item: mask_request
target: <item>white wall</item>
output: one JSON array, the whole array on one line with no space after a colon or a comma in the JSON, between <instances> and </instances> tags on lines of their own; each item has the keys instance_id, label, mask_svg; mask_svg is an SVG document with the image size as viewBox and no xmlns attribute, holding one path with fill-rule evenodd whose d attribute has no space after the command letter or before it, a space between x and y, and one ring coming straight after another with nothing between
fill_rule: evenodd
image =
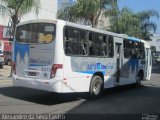
<instances>
[{"instance_id":1,"label":"white wall","mask_svg":"<svg viewBox=\"0 0 160 120\"><path fill-rule=\"evenodd\" d=\"M57 0L41 0L41 8L40 9L38 17L34 12L32 12L30 13L25 16L20 20L23 21L34 19L55 19L56 17L57 12L57 8L58 4L57 5Z\"/></svg>"},{"instance_id":2,"label":"white wall","mask_svg":"<svg viewBox=\"0 0 160 120\"><path fill-rule=\"evenodd\" d=\"M58 0L40 0L41 2L41 6L38 17L35 13L35 12L28 13L28 14L23 17L22 16L21 22L23 21L35 19L55 19L56 17L58 4ZM8 23L9 17L7 15L3 16L1 14L0 19L0 24L3 25L8 25Z\"/></svg>"},{"instance_id":3,"label":"white wall","mask_svg":"<svg viewBox=\"0 0 160 120\"><path fill-rule=\"evenodd\" d=\"M156 47L156 51L160 51L160 34L153 34L152 38L151 36L152 42L151 40L151 45Z\"/></svg>"},{"instance_id":4,"label":"white wall","mask_svg":"<svg viewBox=\"0 0 160 120\"><path fill-rule=\"evenodd\" d=\"M3 13L4 11L2 11L2 9L0 9L0 25L8 25L9 17L8 15L3 15ZM0 1L1 2L1 1ZM1 4L1 3L0 4Z\"/></svg>"}]
</instances>

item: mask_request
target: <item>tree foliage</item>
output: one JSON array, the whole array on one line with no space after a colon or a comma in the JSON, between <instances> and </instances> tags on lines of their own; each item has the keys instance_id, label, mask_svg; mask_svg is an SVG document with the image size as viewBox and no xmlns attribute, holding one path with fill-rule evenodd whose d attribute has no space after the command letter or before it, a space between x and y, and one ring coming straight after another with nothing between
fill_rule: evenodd
<instances>
[{"instance_id":1,"label":"tree foliage","mask_svg":"<svg viewBox=\"0 0 160 120\"><path fill-rule=\"evenodd\" d=\"M117 8L117 0L77 0L77 3L74 5L70 7L65 8L59 11L58 14L58 18L61 19L68 21L74 22L77 21L84 21L85 24L91 24L93 28L94 27L97 27L98 21L100 17L101 14L104 14L105 16L114 14L115 12L114 13L116 6Z\"/></svg>"},{"instance_id":2,"label":"tree foliage","mask_svg":"<svg viewBox=\"0 0 160 120\"><path fill-rule=\"evenodd\" d=\"M118 5L118 0L77 0L77 3L74 5L61 10L58 13L58 18L61 19L68 21L74 22L79 21L83 21L86 25L91 24L93 28L94 27L97 27L100 17L104 15L105 16L110 18L110 31L122 34L127 34L131 36L133 36L141 38L148 40L150 39L149 37L151 32L155 32L157 27L156 23L152 22L151 19L153 17L159 18L159 15L157 11L153 10L143 11L136 13L135 13L130 9L126 7L125 7L121 10L119 10Z\"/></svg>"},{"instance_id":3,"label":"tree foliage","mask_svg":"<svg viewBox=\"0 0 160 120\"><path fill-rule=\"evenodd\" d=\"M151 30L153 32L155 32L156 31L157 27L156 23L152 22L151 19L153 17L159 18L159 13L157 11L153 10L147 10L149 11L144 11L137 13L138 18L139 16L140 21L141 33L143 38L146 39L151 39L149 38Z\"/></svg>"},{"instance_id":4,"label":"tree foliage","mask_svg":"<svg viewBox=\"0 0 160 120\"><path fill-rule=\"evenodd\" d=\"M12 27L13 31L12 32L14 33L16 25L19 23L21 18L28 13L32 11L33 11L37 14L38 14L40 5L40 1L38 0L0 0L1 4L0 5L0 9L2 9L4 13L2 14L6 14L9 15L10 18L12 22Z\"/></svg>"},{"instance_id":5,"label":"tree foliage","mask_svg":"<svg viewBox=\"0 0 160 120\"><path fill-rule=\"evenodd\" d=\"M153 17L155 17L159 18L159 15L157 11L152 10L144 11L136 13L135 13L130 9L126 7L124 8L118 12L117 12L118 14L112 17L111 17L110 21L111 25L110 27L110 31L122 34L126 34L137 37L142 38L147 40L151 39L149 37L151 31L155 32L156 28L156 24L151 21L152 16Z\"/></svg>"}]
</instances>

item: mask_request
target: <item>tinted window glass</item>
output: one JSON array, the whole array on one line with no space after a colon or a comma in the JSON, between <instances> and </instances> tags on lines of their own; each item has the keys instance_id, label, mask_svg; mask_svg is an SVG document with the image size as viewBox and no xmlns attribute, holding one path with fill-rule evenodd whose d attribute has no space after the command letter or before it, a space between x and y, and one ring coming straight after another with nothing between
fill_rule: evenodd
<instances>
[{"instance_id":1,"label":"tinted window glass","mask_svg":"<svg viewBox=\"0 0 160 120\"><path fill-rule=\"evenodd\" d=\"M113 57L113 51L114 45L113 36L111 36L94 32L82 30L82 29L70 27L69 28L68 26L64 28L64 44L65 54L70 55L81 55L100 56L109 57Z\"/></svg>"},{"instance_id":2,"label":"tinted window glass","mask_svg":"<svg viewBox=\"0 0 160 120\"><path fill-rule=\"evenodd\" d=\"M124 57L127 58L137 58L141 59L144 58L144 44L140 42L135 41L131 41L126 39L124 41Z\"/></svg>"},{"instance_id":3,"label":"tinted window glass","mask_svg":"<svg viewBox=\"0 0 160 120\"><path fill-rule=\"evenodd\" d=\"M31 23L33 24L28 24L17 27L16 34L16 39L18 42L25 43L48 43L52 42L55 38L55 26L54 24L46 23Z\"/></svg>"},{"instance_id":4,"label":"tinted window glass","mask_svg":"<svg viewBox=\"0 0 160 120\"><path fill-rule=\"evenodd\" d=\"M87 43L85 38L86 34L85 31L84 31L80 29L68 27L65 27L64 32L64 42L65 54L70 55L86 55L87 53Z\"/></svg>"}]
</instances>

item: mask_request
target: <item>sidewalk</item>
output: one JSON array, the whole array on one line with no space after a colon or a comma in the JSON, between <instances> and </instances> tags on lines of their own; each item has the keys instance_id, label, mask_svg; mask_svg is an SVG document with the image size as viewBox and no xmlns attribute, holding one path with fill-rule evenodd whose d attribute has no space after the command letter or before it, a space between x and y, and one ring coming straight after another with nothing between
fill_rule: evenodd
<instances>
[{"instance_id":1,"label":"sidewalk","mask_svg":"<svg viewBox=\"0 0 160 120\"><path fill-rule=\"evenodd\" d=\"M1 77L0 75L0 82L6 80L12 80L12 78L10 77Z\"/></svg>"},{"instance_id":2,"label":"sidewalk","mask_svg":"<svg viewBox=\"0 0 160 120\"><path fill-rule=\"evenodd\" d=\"M5 84L12 83L12 78L8 76L10 76L10 74L11 66L6 65L5 64L3 69L0 69L0 86L2 83Z\"/></svg>"},{"instance_id":3,"label":"sidewalk","mask_svg":"<svg viewBox=\"0 0 160 120\"><path fill-rule=\"evenodd\" d=\"M160 70L160 65L156 65L158 66L152 66L152 69L155 70Z\"/></svg>"},{"instance_id":4,"label":"sidewalk","mask_svg":"<svg viewBox=\"0 0 160 120\"><path fill-rule=\"evenodd\" d=\"M8 78L10 75L11 66L6 65L5 64L3 69L0 69L0 79L3 78Z\"/></svg>"}]
</instances>

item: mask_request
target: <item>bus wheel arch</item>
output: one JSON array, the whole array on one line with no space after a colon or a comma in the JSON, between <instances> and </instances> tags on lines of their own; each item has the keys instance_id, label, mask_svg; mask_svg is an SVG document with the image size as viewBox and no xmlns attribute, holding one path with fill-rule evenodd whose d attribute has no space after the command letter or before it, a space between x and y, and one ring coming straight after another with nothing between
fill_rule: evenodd
<instances>
[{"instance_id":1,"label":"bus wheel arch","mask_svg":"<svg viewBox=\"0 0 160 120\"><path fill-rule=\"evenodd\" d=\"M96 98L100 96L102 93L104 85L104 78L103 73L99 72L96 72L92 77L92 78L90 82L89 91L90 95L92 98Z\"/></svg>"}]
</instances>

